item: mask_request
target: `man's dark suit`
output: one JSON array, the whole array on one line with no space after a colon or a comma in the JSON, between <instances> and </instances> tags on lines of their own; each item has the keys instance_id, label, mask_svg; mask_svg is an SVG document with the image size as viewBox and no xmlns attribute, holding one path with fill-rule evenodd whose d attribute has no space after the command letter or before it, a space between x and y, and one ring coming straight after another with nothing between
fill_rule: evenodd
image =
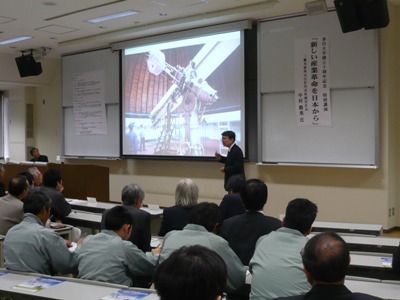
<instances>
[{"instance_id":1,"label":"man's dark suit","mask_svg":"<svg viewBox=\"0 0 400 300\"><path fill-rule=\"evenodd\" d=\"M52 221L64 221L65 217L69 215L71 212L71 207L69 203L68 203L62 193L56 190L56 188L50 187L43 187L39 189L46 193L51 199L51 213L53 216Z\"/></svg>"},{"instance_id":2,"label":"man's dark suit","mask_svg":"<svg viewBox=\"0 0 400 300\"><path fill-rule=\"evenodd\" d=\"M236 215L242 214L246 211L245 210L241 197L242 196L238 193L233 193L229 194L226 194L223 198L219 206L223 220L227 219Z\"/></svg>"},{"instance_id":3,"label":"man's dark suit","mask_svg":"<svg viewBox=\"0 0 400 300\"><path fill-rule=\"evenodd\" d=\"M175 206L170 207L168 208L164 208L163 213L163 218L158 235L163 236L170 231L175 230L181 230L188 224L190 211L191 211L192 207L184 207L175 205Z\"/></svg>"},{"instance_id":4,"label":"man's dark suit","mask_svg":"<svg viewBox=\"0 0 400 300\"><path fill-rule=\"evenodd\" d=\"M266 216L259 212L254 212L248 211L243 214L234 216L228 219L224 220L219 235L229 242L229 244L232 249L239 257L244 265L249 265L249 262L253 255L257 241L260 237L280 228L282 224L280 220L272 217Z\"/></svg>"},{"instance_id":5,"label":"man's dark suit","mask_svg":"<svg viewBox=\"0 0 400 300\"><path fill-rule=\"evenodd\" d=\"M224 187L226 191L227 189L227 183L230 176L235 175L242 175L244 179L245 178L244 167L244 162L243 153L240 147L235 144L234 144L230 150L229 151L226 157L222 156L221 157L220 162L224 163L225 164L224 169Z\"/></svg>"},{"instance_id":6,"label":"man's dark suit","mask_svg":"<svg viewBox=\"0 0 400 300\"><path fill-rule=\"evenodd\" d=\"M36 158L32 158L31 161L34 162L38 161L39 162L49 162L48 157L45 155L38 155L40 156Z\"/></svg>"},{"instance_id":7,"label":"man's dark suit","mask_svg":"<svg viewBox=\"0 0 400 300\"><path fill-rule=\"evenodd\" d=\"M144 252L151 251L151 244L150 246L151 238L151 232L150 228L151 216L148 212L132 206L126 205L125 207L128 209L134 221L133 225L133 229L129 240ZM103 212L101 224L101 228L104 229L105 227L105 217L109 210Z\"/></svg>"},{"instance_id":8,"label":"man's dark suit","mask_svg":"<svg viewBox=\"0 0 400 300\"><path fill-rule=\"evenodd\" d=\"M304 295L297 296L283 297L275 298L281 300L375 300L382 299L377 297L362 293L353 293L349 290L343 285L316 285L311 288L311 290Z\"/></svg>"}]
</instances>

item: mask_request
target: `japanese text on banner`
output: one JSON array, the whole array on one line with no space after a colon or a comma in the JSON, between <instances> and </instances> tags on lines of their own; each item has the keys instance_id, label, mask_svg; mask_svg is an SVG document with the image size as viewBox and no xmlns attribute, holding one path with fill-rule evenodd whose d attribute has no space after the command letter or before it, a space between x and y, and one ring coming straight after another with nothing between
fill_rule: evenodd
<instances>
[{"instance_id":1,"label":"japanese text on banner","mask_svg":"<svg viewBox=\"0 0 400 300\"><path fill-rule=\"evenodd\" d=\"M330 82L329 81L329 47L328 40L326 36L314 37L295 40L295 99L297 123L298 126L331 126Z\"/></svg>"}]
</instances>

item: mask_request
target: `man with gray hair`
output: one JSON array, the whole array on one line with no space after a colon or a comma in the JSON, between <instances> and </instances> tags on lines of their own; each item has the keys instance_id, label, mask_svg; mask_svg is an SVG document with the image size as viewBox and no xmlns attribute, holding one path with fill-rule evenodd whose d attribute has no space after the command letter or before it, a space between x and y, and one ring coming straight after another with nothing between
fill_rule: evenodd
<instances>
[{"instance_id":1,"label":"man with gray hair","mask_svg":"<svg viewBox=\"0 0 400 300\"><path fill-rule=\"evenodd\" d=\"M137 184L132 183L127 185L122 189L121 198L123 206L127 207L131 216L134 221L132 233L128 240L135 244L138 248L144 252L148 252L152 250L150 245L151 239L151 234L150 227L151 217L149 213L145 211L140 209L142 205L143 201L145 197L145 193L143 189ZM103 230L105 227L105 217L109 210L106 210L103 214L102 218L101 227Z\"/></svg>"},{"instance_id":2,"label":"man with gray hair","mask_svg":"<svg viewBox=\"0 0 400 300\"><path fill-rule=\"evenodd\" d=\"M40 170L36 167L30 167L28 170L28 172L32 174L33 177L34 189L35 190L39 191L42 185L43 176Z\"/></svg>"},{"instance_id":3,"label":"man with gray hair","mask_svg":"<svg viewBox=\"0 0 400 300\"><path fill-rule=\"evenodd\" d=\"M198 187L194 181L188 178L180 180L175 190L175 205L164 209L163 214L162 222L158 234L160 236L165 236L169 232L173 230L182 230L188 223L189 219L189 215L192 209L197 203L198 199L199 191Z\"/></svg>"}]
</instances>

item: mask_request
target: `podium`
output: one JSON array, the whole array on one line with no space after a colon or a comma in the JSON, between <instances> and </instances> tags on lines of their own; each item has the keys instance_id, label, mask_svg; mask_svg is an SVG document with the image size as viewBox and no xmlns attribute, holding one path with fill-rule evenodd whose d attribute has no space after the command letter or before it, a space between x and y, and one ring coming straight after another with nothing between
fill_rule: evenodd
<instances>
[{"instance_id":1,"label":"podium","mask_svg":"<svg viewBox=\"0 0 400 300\"><path fill-rule=\"evenodd\" d=\"M101 202L109 202L109 168L107 167L91 165L84 165L62 164L48 163L47 166L38 166L38 169L43 173L48 169L56 169L60 170L64 188L63 194L65 198L81 199L85 199L88 197L94 197ZM6 172L3 181L7 189L7 187L10 179L12 178L20 172L27 170L30 166L24 165L6 164L5 167Z\"/></svg>"},{"instance_id":2,"label":"podium","mask_svg":"<svg viewBox=\"0 0 400 300\"><path fill-rule=\"evenodd\" d=\"M64 188L63 194L65 198L84 199L88 197L94 197L101 202L109 202L109 168L107 167L91 165L83 165L61 164L49 163L47 168L60 170L63 182Z\"/></svg>"}]
</instances>

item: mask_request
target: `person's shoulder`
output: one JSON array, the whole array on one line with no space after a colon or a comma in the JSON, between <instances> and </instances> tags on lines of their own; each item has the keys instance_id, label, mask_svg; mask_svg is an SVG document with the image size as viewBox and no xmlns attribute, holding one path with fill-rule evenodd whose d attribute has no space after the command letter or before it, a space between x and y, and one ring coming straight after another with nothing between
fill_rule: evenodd
<instances>
[{"instance_id":1,"label":"person's shoulder","mask_svg":"<svg viewBox=\"0 0 400 300\"><path fill-rule=\"evenodd\" d=\"M41 226L38 230L44 237L56 240L62 239L62 237L56 232L52 229L47 227Z\"/></svg>"},{"instance_id":2,"label":"person's shoulder","mask_svg":"<svg viewBox=\"0 0 400 300\"><path fill-rule=\"evenodd\" d=\"M44 162L48 162L48 156L46 155L40 155L40 161Z\"/></svg>"},{"instance_id":3,"label":"person's shoulder","mask_svg":"<svg viewBox=\"0 0 400 300\"><path fill-rule=\"evenodd\" d=\"M368 294L355 292L355 293L351 294L353 295L353 299L356 300L365 300L363 299L368 300L381 300L383 299L375 296L373 296Z\"/></svg>"},{"instance_id":4,"label":"person's shoulder","mask_svg":"<svg viewBox=\"0 0 400 300\"><path fill-rule=\"evenodd\" d=\"M242 202L241 195L238 193L230 193L232 194L228 194L224 195L223 200L229 201L240 202L238 201Z\"/></svg>"},{"instance_id":5,"label":"person's shoulder","mask_svg":"<svg viewBox=\"0 0 400 300\"><path fill-rule=\"evenodd\" d=\"M270 233L260 236L257 241L257 247L262 244L267 244L271 241L270 240L275 238L275 235L276 231L271 231ZM260 249L262 248L261 246Z\"/></svg>"},{"instance_id":6,"label":"person's shoulder","mask_svg":"<svg viewBox=\"0 0 400 300\"><path fill-rule=\"evenodd\" d=\"M229 244L227 240L221 236L213 233L211 232L202 232L203 236L207 238L210 242L217 244L219 244L225 246L225 245L228 246Z\"/></svg>"},{"instance_id":7,"label":"person's shoulder","mask_svg":"<svg viewBox=\"0 0 400 300\"><path fill-rule=\"evenodd\" d=\"M282 221L277 218L265 215L264 214L264 218L267 223L272 224L270 225L278 226L278 228L282 226Z\"/></svg>"},{"instance_id":8,"label":"person's shoulder","mask_svg":"<svg viewBox=\"0 0 400 300\"><path fill-rule=\"evenodd\" d=\"M235 143L232 148L231 150L234 150L242 152L242 150L239 145Z\"/></svg>"},{"instance_id":9,"label":"person's shoulder","mask_svg":"<svg viewBox=\"0 0 400 300\"><path fill-rule=\"evenodd\" d=\"M183 207L176 205L166 208L164 208L164 213L170 214L173 213L185 213L185 209Z\"/></svg>"},{"instance_id":10,"label":"person's shoulder","mask_svg":"<svg viewBox=\"0 0 400 300\"><path fill-rule=\"evenodd\" d=\"M244 214L237 214L239 215L235 215L224 220L222 225L233 225L246 219L246 215Z\"/></svg>"},{"instance_id":11,"label":"person's shoulder","mask_svg":"<svg viewBox=\"0 0 400 300\"><path fill-rule=\"evenodd\" d=\"M126 206L131 215L138 218L145 218L151 215L150 214L150 213L142 209L131 206Z\"/></svg>"}]
</instances>

